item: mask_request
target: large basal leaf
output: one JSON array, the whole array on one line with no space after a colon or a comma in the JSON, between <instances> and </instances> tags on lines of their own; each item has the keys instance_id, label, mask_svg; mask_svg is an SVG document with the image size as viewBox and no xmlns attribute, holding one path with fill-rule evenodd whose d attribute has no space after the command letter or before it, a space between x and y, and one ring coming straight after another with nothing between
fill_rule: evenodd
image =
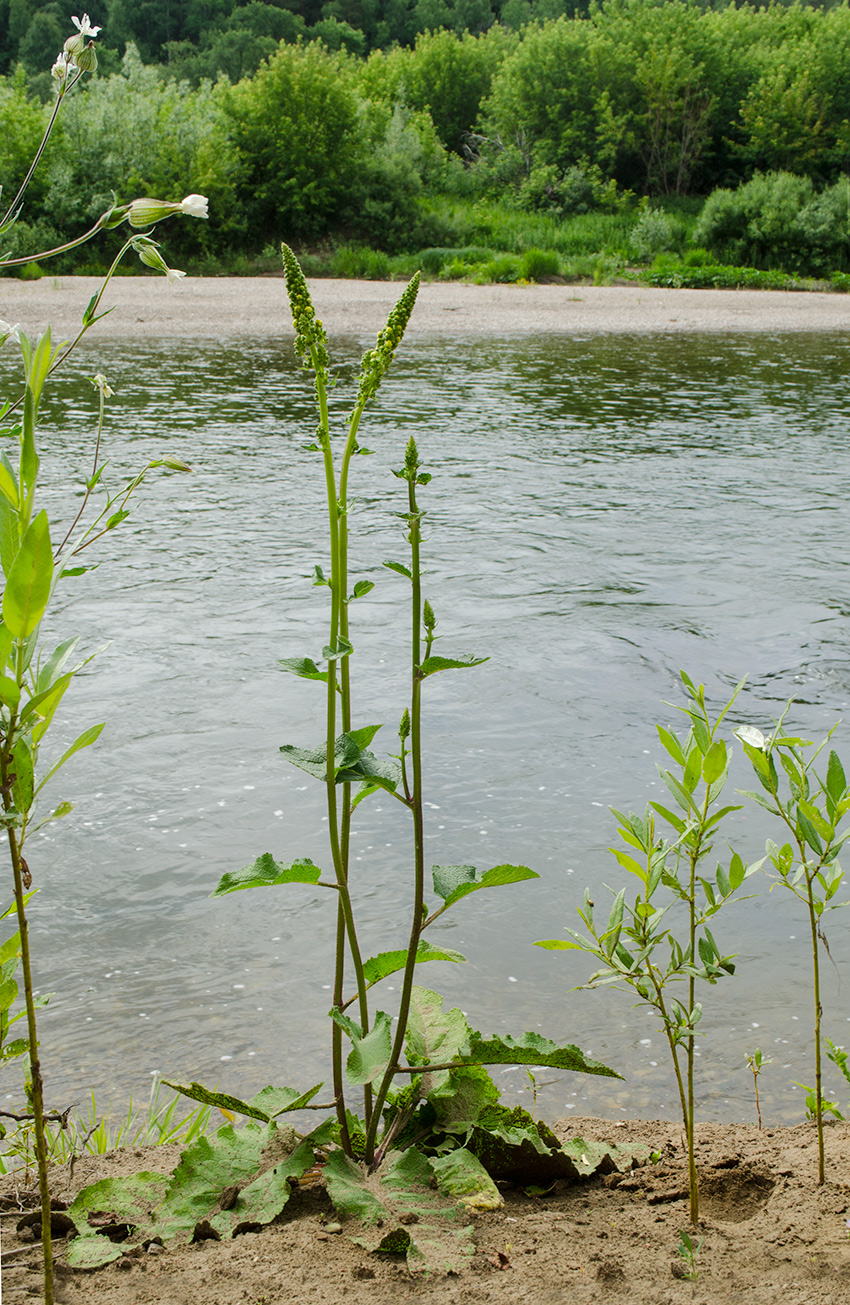
<instances>
[{"instance_id":1,"label":"large basal leaf","mask_svg":"<svg viewBox=\"0 0 850 1305\"><path fill-rule=\"evenodd\" d=\"M208 1089L195 1081L187 1086L163 1079L167 1086L191 1099L216 1108L233 1112L266 1122L283 1113L302 1108L317 1094L321 1087L320 1083L303 1092L288 1087L276 1088L270 1085L263 1089L249 1101Z\"/></svg>"},{"instance_id":2,"label":"large basal leaf","mask_svg":"<svg viewBox=\"0 0 850 1305\"><path fill-rule=\"evenodd\" d=\"M266 1225L278 1216L289 1199L292 1178L301 1176L314 1162L314 1153L307 1140L298 1145L293 1129L279 1129L272 1123L264 1128L251 1124L237 1131L227 1124L211 1138L201 1137L182 1155L159 1213L161 1219L190 1233L201 1222L207 1222L224 1239L230 1238L244 1225ZM230 1208L222 1209L222 1198L229 1188L230 1199L224 1202ZM239 1189L231 1205L233 1186Z\"/></svg>"},{"instance_id":3,"label":"large basal leaf","mask_svg":"<svg viewBox=\"0 0 850 1305\"><path fill-rule=\"evenodd\" d=\"M469 1026L461 1011L457 1007L444 1012L442 1007L443 999L440 994L414 985L412 990L409 1017L405 1045L406 1054L411 1064L443 1063L460 1058L461 1051L467 1049L470 1032ZM424 1096L447 1082L449 1070L424 1073L422 1087Z\"/></svg>"},{"instance_id":4,"label":"large basal leaf","mask_svg":"<svg viewBox=\"0 0 850 1305\"><path fill-rule=\"evenodd\" d=\"M115 1260L124 1254L129 1247L155 1236L156 1209L161 1204L169 1182L169 1175L141 1172L128 1177L103 1179L89 1186L79 1193L67 1212L77 1228L78 1236L69 1243L67 1258L69 1265L76 1268L94 1268ZM116 1230L126 1224L130 1231L128 1238L121 1242L112 1242L107 1230Z\"/></svg>"},{"instance_id":5,"label":"large basal leaf","mask_svg":"<svg viewBox=\"0 0 850 1305\"><path fill-rule=\"evenodd\" d=\"M478 1159L467 1148L459 1148L442 1156L431 1159L431 1166L436 1177L439 1191L458 1200L469 1212L484 1212L496 1210L504 1205L504 1200L491 1177Z\"/></svg>"},{"instance_id":6,"label":"large basal leaf","mask_svg":"<svg viewBox=\"0 0 850 1305\"><path fill-rule=\"evenodd\" d=\"M397 1154L375 1174L370 1175L339 1152L331 1153L324 1171L331 1200L341 1216L354 1219L365 1225L362 1234L352 1239L372 1252L405 1254L410 1271L459 1272L467 1263L473 1251L472 1228L464 1223L464 1212L456 1200L444 1196L432 1186L435 1176L430 1161L413 1148Z\"/></svg>"},{"instance_id":7,"label":"large basal leaf","mask_svg":"<svg viewBox=\"0 0 850 1305\"><path fill-rule=\"evenodd\" d=\"M524 1064L620 1078L619 1073L599 1062L588 1057L575 1044L559 1044L534 1032L526 1032L518 1038L508 1036L485 1038L479 1033L471 1032L468 1053L461 1058L469 1063L490 1064Z\"/></svg>"},{"instance_id":8,"label":"large basal leaf","mask_svg":"<svg viewBox=\"0 0 850 1305\"><path fill-rule=\"evenodd\" d=\"M289 1199L292 1180L299 1177L315 1163L312 1134L299 1144L295 1132L270 1123L263 1127L252 1123L237 1131L229 1123L212 1135L198 1138L182 1155L178 1167L171 1177L146 1173L127 1178L102 1180L81 1192L68 1212L80 1234L69 1246L68 1261L75 1267L97 1267L158 1236L164 1242L175 1239L185 1243L191 1239L199 1224L210 1227L223 1240L241 1231L266 1225L279 1215ZM110 1232L122 1240L110 1241Z\"/></svg>"},{"instance_id":9,"label":"large basal leaf","mask_svg":"<svg viewBox=\"0 0 850 1305\"><path fill-rule=\"evenodd\" d=\"M363 967L367 987L370 987L389 975L403 969L407 960L407 950L400 949L381 953L365 961ZM467 958L457 951L433 946L424 939L419 941L416 954L416 963L421 964L430 961L446 961L456 963L466 963Z\"/></svg>"},{"instance_id":10,"label":"large basal leaf","mask_svg":"<svg viewBox=\"0 0 850 1305\"><path fill-rule=\"evenodd\" d=\"M314 864L310 858L301 858L288 865L276 861L271 852L262 854L251 864L236 872L226 872L210 897L219 897L235 891L257 887L267 887L293 883L318 884L322 870Z\"/></svg>"},{"instance_id":11,"label":"large basal leaf","mask_svg":"<svg viewBox=\"0 0 850 1305\"><path fill-rule=\"evenodd\" d=\"M480 1066L466 1066L451 1071L442 1085L428 1092L427 1100L436 1113L435 1128L448 1133L465 1134L477 1122L483 1110L499 1101L500 1091L484 1067Z\"/></svg>"},{"instance_id":12,"label":"large basal leaf","mask_svg":"<svg viewBox=\"0 0 850 1305\"><path fill-rule=\"evenodd\" d=\"M603 1174L631 1170L637 1159L644 1160L650 1151L647 1146L623 1147L607 1143L593 1143L578 1136L563 1144L547 1126L520 1107L510 1109L496 1105L485 1109L466 1143L493 1178L507 1180L523 1186L532 1185L546 1186L559 1179L571 1181L597 1173Z\"/></svg>"},{"instance_id":13,"label":"large basal leaf","mask_svg":"<svg viewBox=\"0 0 850 1305\"><path fill-rule=\"evenodd\" d=\"M515 866L506 864L491 868L478 879L476 868L468 865L432 866L432 871L434 890L444 901L444 910L469 894L484 888L496 887L540 877L537 873L524 866Z\"/></svg>"}]
</instances>

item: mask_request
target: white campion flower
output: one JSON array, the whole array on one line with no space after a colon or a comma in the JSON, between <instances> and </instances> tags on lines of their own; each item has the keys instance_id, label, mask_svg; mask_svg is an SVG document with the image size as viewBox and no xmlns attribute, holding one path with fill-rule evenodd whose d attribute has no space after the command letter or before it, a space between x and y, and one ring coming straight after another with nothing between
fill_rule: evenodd
<instances>
[{"instance_id":1,"label":"white campion flower","mask_svg":"<svg viewBox=\"0 0 850 1305\"><path fill-rule=\"evenodd\" d=\"M107 382L105 377L102 373L98 373L90 379L94 387L102 394L105 399L113 396L114 392Z\"/></svg>"},{"instance_id":2,"label":"white campion flower","mask_svg":"<svg viewBox=\"0 0 850 1305\"><path fill-rule=\"evenodd\" d=\"M71 16L71 20L78 30L79 34L83 39L88 36L95 38L102 29L100 26L92 26L91 21L88 14L84 13L82 20L75 16Z\"/></svg>"},{"instance_id":3,"label":"white campion flower","mask_svg":"<svg viewBox=\"0 0 850 1305\"><path fill-rule=\"evenodd\" d=\"M179 207L181 213L186 215L204 219L208 219L208 198L198 194L191 194L183 199Z\"/></svg>"},{"instance_id":4,"label":"white campion flower","mask_svg":"<svg viewBox=\"0 0 850 1305\"><path fill-rule=\"evenodd\" d=\"M60 83L66 79L70 70L75 66L73 60L64 49L60 53L51 69L51 75Z\"/></svg>"},{"instance_id":5,"label":"white campion flower","mask_svg":"<svg viewBox=\"0 0 850 1305\"><path fill-rule=\"evenodd\" d=\"M170 285L175 285L186 276L185 272L178 269L172 269L167 265L159 252L159 247L155 242L143 236L133 240L132 245L143 263L158 271L165 273Z\"/></svg>"},{"instance_id":6,"label":"white campion flower","mask_svg":"<svg viewBox=\"0 0 850 1305\"><path fill-rule=\"evenodd\" d=\"M128 207L127 219L132 227L140 228L154 224L177 213L206 219L208 215L207 209L208 201L206 197L199 195L190 195L180 202L163 201L155 198L145 197L134 200Z\"/></svg>"}]
</instances>

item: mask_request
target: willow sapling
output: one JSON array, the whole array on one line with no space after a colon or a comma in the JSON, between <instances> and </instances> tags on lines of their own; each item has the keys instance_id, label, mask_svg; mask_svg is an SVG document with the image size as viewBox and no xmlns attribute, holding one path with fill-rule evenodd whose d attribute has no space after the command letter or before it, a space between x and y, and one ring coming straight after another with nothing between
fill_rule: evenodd
<instances>
[{"instance_id":1,"label":"willow sapling","mask_svg":"<svg viewBox=\"0 0 850 1305\"><path fill-rule=\"evenodd\" d=\"M758 1081L762 1068L772 1062L772 1057L764 1056L760 1048L757 1048L753 1053L746 1053L746 1060L752 1074L759 1131L762 1127L762 1119L760 1109L760 1097Z\"/></svg>"},{"instance_id":2,"label":"willow sapling","mask_svg":"<svg viewBox=\"0 0 850 1305\"><path fill-rule=\"evenodd\" d=\"M849 903L835 900L844 876L837 857L850 832L850 828L839 829L850 808L850 793L841 761L834 750L829 750L825 775L819 775L814 766L827 747L835 729L818 744L786 733L783 726L790 704L769 736L748 725L736 730L761 789L742 793L778 818L784 827L786 841L780 845L769 839L761 866L770 867L773 879L792 893L805 907L809 927L813 982L813 1026L815 1049L815 1078L813 1108L818 1140L818 1185L825 1182L823 1115L827 1105L823 1096L821 971L820 966L821 948L830 954L822 919L825 912Z\"/></svg>"},{"instance_id":3,"label":"willow sapling","mask_svg":"<svg viewBox=\"0 0 850 1305\"><path fill-rule=\"evenodd\" d=\"M688 703L679 709L688 717L689 730L685 739L658 724L659 739L674 763L674 769L658 768L679 812L652 801L643 816L613 811L619 822L619 834L629 850L611 849L620 866L639 880L643 889L630 905L625 887L617 891L604 923L596 921L595 906L587 890L579 913L587 933L567 930L573 940L543 940L536 945L552 950L579 949L590 953L602 964L584 987L625 986L660 1017L676 1080L688 1152L691 1223L699 1223L699 1188L694 1145L695 1095L695 1042L703 1008L696 995L696 982L716 983L719 978L734 973L734 957L722 954L708 924L759 865L747 866L735 852L727 868L718 863L713 880L698 873L713 850L713 841L725 816L740 807L718 805L727 780L731 749L719 733L720 725L741 691L743 680L715 721L710 716L702 687L680 672ZM684 916L685 938L677 938L675 919L667 914L675 908ZM675 836L670 842L656 830L656 815L672 828ZM686 985L686 1000L677 1000L667 991L672 984Z\"/></svg>"}]
</instances>

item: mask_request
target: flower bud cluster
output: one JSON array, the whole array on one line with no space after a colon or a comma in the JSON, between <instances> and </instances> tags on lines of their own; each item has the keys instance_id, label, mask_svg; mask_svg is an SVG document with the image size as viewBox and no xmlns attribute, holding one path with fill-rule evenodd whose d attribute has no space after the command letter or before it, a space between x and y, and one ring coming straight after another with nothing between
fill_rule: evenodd
<instances>
[{"instance_id":1,"label":"flower bud cluster","mask_svg":"<svg viewBox=\"0 0 850 1305\"><path fill-rule=\"evenodd\" d=\"M385 326L378 335L375 348L365 354L362 360L358 400L358 406L363 406L374 397L394 357L395 351L402 340L415 303L420 282L420 273L416 272L390 314Z\"/></svg>"},{"instance_id":2,"label":"flower bud cluster","mask_svg":"<svg viewBox=\"0 0 850 1305\"><path fill-rule=\"evenodd\" d=\"M317 319L303 272L294 253L286 244L281 244L281 250L294 329L296 354L305 362L312 349L317 376L326 385L328 381L329 371L329 356L327 350L327 336L321 320Z\"/></svg>"},{"instance_id":3,"label":"flower bud cluster","mask_svg":"<svg viewBox=\"0 0 850 1305\"><path fill-rule=\"evenodd\" d=\"M62 51L51 69L52 75L62 87L70 72L75 69L81 72L91 72L97 68L97 56L92 42L86 43L86 37L95 38L102 28L98 26L92 26L89 15L84 13L82 20L73 15L71 19L78 31L66 40Z\"/></svg>"}]
</instances>

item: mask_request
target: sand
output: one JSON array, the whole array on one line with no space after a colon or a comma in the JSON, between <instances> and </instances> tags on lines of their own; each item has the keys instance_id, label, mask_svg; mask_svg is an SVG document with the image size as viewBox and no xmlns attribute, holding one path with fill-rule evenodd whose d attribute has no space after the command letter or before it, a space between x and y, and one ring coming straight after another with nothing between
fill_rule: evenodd
<instances>
[{"instance_id":1,"label":"sand","mask_svg":"<svg viewBox=\"0 0 850 1305\"><path fill-rule=\"evenodd\" d=\"M637 285L595 286L576 285L485 286L439 282L423 284L408 333L451 337L589 333L842 331L850 329L850 295L775 291L681 290L653 289ZM188 278L171 287L161 275L114 278L103 301L115 310L93 328L91 338L177 337L211 339L292 334L283 276L248 278ZM55 336L71 337L79 328L82 311L100 284L96 277L45 277L34 283L8 279L0 282L0 317L34 334L50 323ZM403 287L398 283L322 279L310 282L314 302L331 335L376 334Z\"/></svg>"}]
</instances>

